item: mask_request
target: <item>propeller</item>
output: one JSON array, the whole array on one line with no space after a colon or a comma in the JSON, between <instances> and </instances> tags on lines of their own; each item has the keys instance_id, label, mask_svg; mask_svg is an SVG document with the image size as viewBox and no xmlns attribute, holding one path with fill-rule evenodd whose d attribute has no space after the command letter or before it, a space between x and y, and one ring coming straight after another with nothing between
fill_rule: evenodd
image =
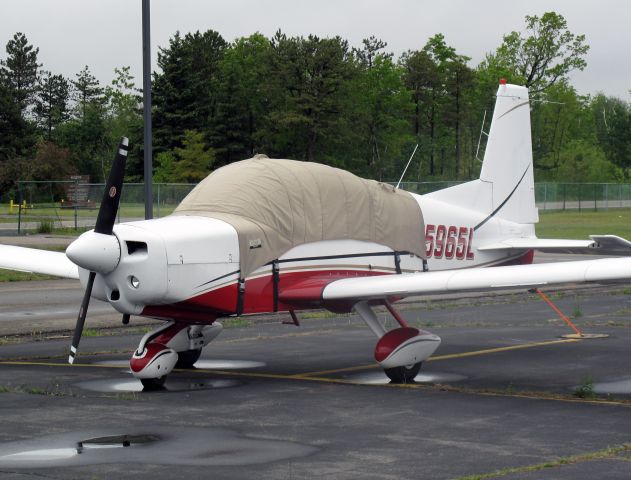
<instances>
[{"instance_id":1,"label":"propeller","mask_svg":"<svg viewBox=\"0 0 631 480\"><path fill-rule=\"evenodd\" d=\"M128 138L122 137L108 177L93 233L82 240L81 237L70 245L66 253L69 258L79 265L90 270L88 280L78 316L68 360L71 365L74 361L83 330L96 273L106 274L113 270L118 262L118 256L114 264L110 261L111 255L104 260L94 257L93 253L98 254L100 248L94 248L94 244L99 246L106 245L111 250L112 240L108 237L113 237L118 248L118 242L112 234L120 200L122 190L125 167L128 151ZM101 251L107 251L106 247Z\"/></svg>"}]
</instances>

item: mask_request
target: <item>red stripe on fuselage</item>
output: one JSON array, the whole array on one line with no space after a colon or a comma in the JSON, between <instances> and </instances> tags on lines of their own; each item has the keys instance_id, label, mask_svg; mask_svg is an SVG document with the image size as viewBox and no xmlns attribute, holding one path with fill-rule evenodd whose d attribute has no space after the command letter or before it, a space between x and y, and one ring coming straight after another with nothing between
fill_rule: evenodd
<instances>
[{"instance_id":1,"label":"red stripe on fuselage","mask_svg":"<svg viewBox=\"0 0 631 480\"><path fill-rule=\"evenodd\" d=\"M278 311L286 311L322 307L322 291L326 285L335 280L352 277L362 277L388 274L387 272L359 270L312 270L306 271L281 273L278 286L279 294ZM211 323L218 317L235 314L238 295L238 284L235 283L204 293L175 304L146 306L141 314L142 316L158 317L194 323ZM272 275L266 275L246 280L242 314L268 313L274 311L274 288Z\"/></svg>"},{"instance_id":2,"label":"red stripe on fuselage","mask_svg":"<svg viewBox=\"0 0 631 480\"><path fill-rule=\"evenodd\" d=\"M352 305L344 303L337 305L323 305L321 294L325 286L336 280L352 277L364 277L390 274L388 272L371 270L305 270L305 271L281 273L278 286L279 294L278 311L300 310L325 307L337 311L349 311ZM238 285L237 282L212 290L175 304L146 306L140 315L192 323L211 324L216 318L235 314L238 295ZM270 313L274 311L274 289L272 274L246 280L242 314ZM523 255L495 266L529 264L533 262L534 250L528 250Z\"/></svg>"}]
</instances>

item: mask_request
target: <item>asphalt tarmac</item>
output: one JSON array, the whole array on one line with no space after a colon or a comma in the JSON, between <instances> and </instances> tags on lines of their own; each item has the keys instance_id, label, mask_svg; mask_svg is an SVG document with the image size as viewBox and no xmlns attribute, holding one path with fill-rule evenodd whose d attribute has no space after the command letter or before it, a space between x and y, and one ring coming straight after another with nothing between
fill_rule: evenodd
<instances>
[{"instance_id":1,"label":"asphalt tarmac","mask_svg":"<svg viewBox=\"0 0 631 480\"><path fill-rule=\"evenodd\" d=\"M624 286L563 291L551 297L585 332L609 334L608 338L581 340L561 338L571 331L542 300L528 293L433 300L400 307L407 322L437 334L444 340L435 355L425 363L414 385L390 385L371 357L376 338L356 316L303 315L301 327L282 325L277 317L236 320L205 350L195 370L172 372L163 391L145 393L128 372L128 358L143 333L132 317L133 336L122 330L99 329L82 340L77 366L65 364L70 339L62 332L0 341L0 479L44 478L67 479L151 478L286 479L319 478L354 479L448 479L481 478L534 479L631 478L631 297ZM391 327L392 320L380 315Z\"/></svg>"}]
</instances>

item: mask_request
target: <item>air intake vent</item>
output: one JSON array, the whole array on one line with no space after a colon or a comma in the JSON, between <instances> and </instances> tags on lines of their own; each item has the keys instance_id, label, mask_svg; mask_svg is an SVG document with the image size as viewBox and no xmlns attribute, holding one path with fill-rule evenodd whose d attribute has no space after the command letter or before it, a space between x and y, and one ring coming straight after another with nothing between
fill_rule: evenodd
<instances>
[{"instance_id":1,"label":"air intake vent","mask_svg":"<svg viewBox=\"0 0 631 480\"><path fill-rule=\"evenodd\" d=\"M140 254L146 254L147 252L147 245L145 242L131 241L126 241L127 249L129 255Z\"/></svg>"}]
</instances>

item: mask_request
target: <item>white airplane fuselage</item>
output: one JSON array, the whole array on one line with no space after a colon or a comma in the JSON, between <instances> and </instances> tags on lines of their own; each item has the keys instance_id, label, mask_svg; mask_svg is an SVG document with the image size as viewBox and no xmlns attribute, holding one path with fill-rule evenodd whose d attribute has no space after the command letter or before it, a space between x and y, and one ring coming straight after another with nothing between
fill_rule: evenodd
<instances>
[{"instance_id":1,"label":"white airplane fuselage","mask_svg":"<svg viewBox=\"0 0 631 480\"><path fill-rule=\"evenodd\" d=\"M311 291L317 291L332 280L351 277L423 272L423 260L417 256L402 252L396 255L392 249L375 243L353 240L332 240L309 243L292 248L280 257L277 262L278 276L274 281L274 263L265 265L247 277L239 311L239 244L236 230L229 223L216 219L193 216L169 216L160 219L119 224L113 229L120 245L120 261L112 273L97 275L93 295L109 302L121 313L169 319L189 323L212 323L216 318L233 315L295 310L325 306L309 296ZM424 216L426 241L427 251L427 268L431 271L517 263L532 263L531 251L515 253L477 251L478 246L510 236L534 237L534 227L530 224L517 224L494 216L475 229L489 214L452 205L426 196L414 195ZM87 280L87 271L81 271L82 283Z\"/></svg>"}]
</instances>

